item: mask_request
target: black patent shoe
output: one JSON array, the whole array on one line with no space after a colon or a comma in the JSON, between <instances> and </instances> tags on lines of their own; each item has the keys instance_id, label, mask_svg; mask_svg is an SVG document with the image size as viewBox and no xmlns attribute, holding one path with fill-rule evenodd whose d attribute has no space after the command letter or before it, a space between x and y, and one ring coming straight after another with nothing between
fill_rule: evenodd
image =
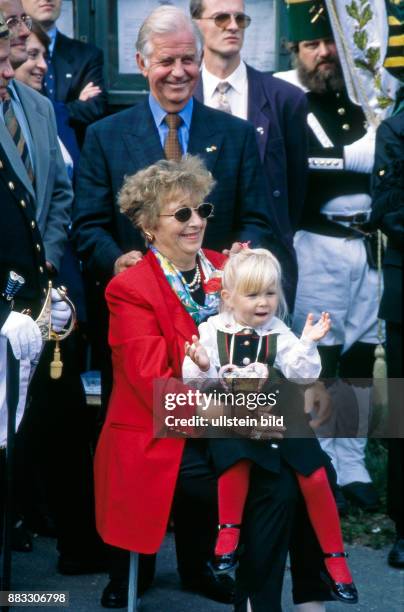
<instances>
[{"instance_id":1,"label":"black patent shoe","mask_svg":"<svg viewBox=\"0 0 404 612\"><path fill-rule=\"evenodd\" d=\"M223 554L219 555L215 554L212 560L208 564L209 566L215 574L228 574L232 572L238 567L238 561L239 551L237 547L235 550L228 553ZM218 526L219 531L226 528L241 529L241 524L222 524Z\"/></svg>"},{"instance_id":2,"label":"black patent shoe","mask_svg":"<svg viewBox=\"0 0 404 612\"><path fill-rule=\"evenodd\" d=\"M127 580L119 581L110 580L102 593L101 604L104 608L115 609L123 608L127 608L128 604L128 585Z\"/></svg>"},{"instance_id":3,"label":"black patent shoe","mask_svg":"<svg viewBox=\"0 0 404 612\"><path fill-rule=\"evenodd\" d=\"M31 552L33 548L32 537L30 533L26 527L24 522L20 518L15 524L12 529L11 538L11 546L13 551L22 552Z\"/></svg>"},{"instance_id":4,"label":"black patent shoe","mask_svg":"<svg viewBox=\"0 0 404 612\"><path fill-rule=\"evenodd\" d=\"M182 586L185 590L195 592L209 599L225 604L234 604L235 598L235 582L231 576L224 574L219 575L214 572L210 564L208 563L203 574L189 578L182 577Z\"/></svg>"},{"instance_id":5,"label":"black patent shoe","mask_svg":"<svg viewBox=\"0 0 404 612\"><path fill-rule=\"evenodd\" d=\"M355 585L353 582L349 583L343 583L334 581L333 579L328 572L321 572L321 577L326 584L330 587L331 594L334 599L349 604L356 604L358 601L358 593ZM324 558L348 557L348 553L344 552L338 552L334 553L324 553Z\"/></svg>"}]
</instances>

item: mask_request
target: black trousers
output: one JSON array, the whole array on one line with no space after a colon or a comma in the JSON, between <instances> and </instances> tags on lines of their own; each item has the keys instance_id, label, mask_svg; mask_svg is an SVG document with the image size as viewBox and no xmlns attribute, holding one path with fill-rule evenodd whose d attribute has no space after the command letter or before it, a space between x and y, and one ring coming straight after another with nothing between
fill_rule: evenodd
<instances>
[{"instance_id":1,"label":"black trousers","mask_svg":"<svg viewBox=\"0 0 404 612\"><path fill-rule=\"evenodd\" d=\"M53 381L49 375L49 365L53 355L53 343L47 343L29 389L29 400L19 434L20 442L16 477L21 488L21 505L25 507L28 515L37 513L32 503L32 499L39 499L39 503L45 502L55 523L58 537L58 549L60 553L78 558L97 556L103 547L95 528L92 454L91 450L93 426L80 378L80 365L78 361L78 339L75 333L61 343L62 359L64 364L62 378Z\"/></svg>"},{"instance_id":2,"label":"black trousers","mask_svg":"<svg viewBox=\"0 0 404 612\"><path fill-rule=\"evenodd\" d=\"M404 438L389 438L388 443L388 468L387 491L387 507L389 516L395 522L397 537L404 538ZM398 323L386 322L386 353L388 374L389 378L395 379L404 378L403 359L403 330L402 325ZM397 381L393 381L390 385L389 394L389 406L394 422L395 431L403 433L403 395L398 393Z\"/></svg>"},{"instance_id":3,"label":"black trousers","mask_svg":"<svg viewBox=\"0 0 404 612\"><path fill-rule=\"evenodd\" d=\"M252 467L250 479L250 488L243 518L242 540L245 550L240 559L240 565L237 571L235 612L246 612L249 598L253 612L281 612L281 594L287 554L298 491L294 472L282 462L280 474L273 474L257 466Z\"/></svg>"}]
</instances>

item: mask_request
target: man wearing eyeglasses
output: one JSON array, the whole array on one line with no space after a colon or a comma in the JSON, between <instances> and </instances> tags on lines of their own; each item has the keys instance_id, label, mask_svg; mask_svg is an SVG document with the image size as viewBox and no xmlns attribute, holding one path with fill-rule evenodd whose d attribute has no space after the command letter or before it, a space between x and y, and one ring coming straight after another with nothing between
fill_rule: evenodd
<instances>
[{"instance_id":1,"label":"man wearing eyeglasses","mask_svg":"<svg viewBox=\"0 0 404 612\"><path fill-rule=\"evenodd\" d=\"M260 72L242 62L241 55L246 30L252 19L246 14L244 0L190 0L190 13L204 36L204 54L200 80L195 91L195 97L210 107L225 111L254 124L256 138L268 185L270 211L277 217L287 256L282 258L284 277L284 286L289 308L293 310L297 279L297 267L293 244L293 235L297 228L304 201L306 170L306 98L297 88L273 78L269 73Z\"/></svg>"},{"instance_id":2,"label":"man wearing eyeglasses","mask_svg":"<svg viewBox=\"0 0 404 612\"><path fill-rule=\"evenodd\" d=\"M57 140L57 133L54 112L51 104L45 97L19 81L12 79L9 84L8 91L13 119L21 132L24 140L25 160L21 156L21 141L17 144L8 127L10 111L5 115L4 103L0 112L0 138L10 162L35 201L37 222L43 238L48 271L53 273L59 269L67 236L67 229L70 219L70 210L73 197L71 186ZM10 62L14 70L27 59L26 40L30 33L31 20L27 16L22 6L21 0L0 0L0 7L10 31Z\"/></svg>"}]
</instances>

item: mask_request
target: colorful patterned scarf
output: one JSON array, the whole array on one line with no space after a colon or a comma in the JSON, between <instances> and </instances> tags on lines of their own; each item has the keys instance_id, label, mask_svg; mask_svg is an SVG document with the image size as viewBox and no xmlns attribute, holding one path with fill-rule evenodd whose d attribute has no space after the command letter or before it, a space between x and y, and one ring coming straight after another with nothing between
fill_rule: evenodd
<instances>
[{"instance_id":1,"label":"colorful patterned scarf","mask_svg":"<svg viewBox=\"0 0 404 612\"><path fill-rule=\"evenodd\" d=\"M215 293L205 293L205 305L200 305L194 300L186 282L183 276L170 260L161 253L155 247L151 246L149 247L158 261L165 276L171 288L176 294L184 307L196 323L198 325L210 316L218 313L220 297L220 290ZM212 263L207 259L202 250L199 250L197 256L201 268L202 276L205 282L217 273Z\"/></svg>"}]
</instances>

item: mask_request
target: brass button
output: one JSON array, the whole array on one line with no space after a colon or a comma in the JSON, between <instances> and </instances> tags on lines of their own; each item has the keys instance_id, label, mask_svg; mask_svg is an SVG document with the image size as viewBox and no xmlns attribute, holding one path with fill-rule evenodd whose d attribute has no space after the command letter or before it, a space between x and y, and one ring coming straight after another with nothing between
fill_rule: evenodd
<instances>
[{"instance_id":1,"label":"brass button","mask_svg":"<svg viewBox=\"0 0 404 612\"><path fill-rule=\"evenodd\" d=\"M340 116L341 114L341 116L346 114L346 112L345 108L341 107L340 109L339 107L337 111Z\"/></svg>"},{"instance_id":2,"label":"brass button","mask_svg":"<svg viewBox=\"0 0 404 612\"><path fill-rule=\"evenodd\" d=\"M47 291L44 287L43 290L44 295L48 294L47 293Z\"/></svg>"},{"instance_id":3,"label":"brass button","mask_svg":"<svg viewBox=\"0 0 404 612\"><path fill-rule=\"evenodd\" d=\"M347 123L346 123L342 125L342 129L345 131L349 131L350 129L350 125Z\"/></svg>"},{"instance_id":4,"label":"brass button","mask_svg":"<svg viewBox=\"0 0 404 612\"><path fill-rule=\"evenodd\" d=\"M32 229L34 229L36 225L35 222L36 221L31 221L31 225Z\"/></svg>"},{"instance_id":5,"label":"brass button","mask_svg":"<svg viewBox=\"0 0 404 612\"><path fill-rule=\"evenodd\" d=\"M10 190L14 190L15 188L15 186L13 182L11 180L8 184Z\"/></svg>"},{"instance_id":6,"label":"brass button","mask_svg":"<svg viewBox=\"0 0 404 612\"><path fill-rule=\"evenodd\" d=\"M3 168L3 164L1 160L0 161L0 169L2 169Z\"/></svg>"},{"instance_id":7,"label":"brass button","mask_svg":"<svg viewBox=\"0 0 404 612\"><path fill-rule=\"evenodd\" d=\"M36 248L39 253L41 250L41 246L38 244L36 244Z\"/></svg>"},{"instance_id":8,"label":"brass button","mask_svg":"<svg viewBox=\"0 0 404 612\"><path fill-rule=\"evenodd\" d=\"M251 330L247 329L246 330L245 328L243 333L246 335L250 335L251 334Z\"/></svg>"},{"instance_id":9,"label":"brass button","mask_svg":"<svg viewBox=\"0 0 404 612\"><path fill-rule=\"evenodd\" d=\"M245 357L245 359L244 357L242 361L243 365L245 365L246 366L250 364L251 360L247 357Z\"/></svg>"},{"instance_id":10,"label":"brass button","mask_svg":"<svg viewBox=\"0 0 404 612\"><path fill-rule=\"evenodd\" d=\"M24 208L26 208L26 202L24 200L20 200L20 205Z\"/></svg>"},{"instance_id":11,"label":"brass button","mask_svg":"<svg viewBox=\"0 0 404 612\"><path fill-rule=\"evenodd\" d=\"M247 341L244 341L243 345L245 346L249 346L250 345L250 341L249 340L245 340Z\"/></svg>"},{"instance_id":12,"label":"brass button","mask_svg":"<svg viewBox=\"0 0 404 612\"><path fill-rule=\"evenodd\" d=\"M44 268L41 266L39 266L39 270L42 275L44 272Z\"/></svg>"},{"instance_id":13,"label":"brass button","mask_svg":"<svg viewBox=\"0 0 404 612\"><path fill-rule=\"evenodd\" d=\"M380 171L378 172L379 176L384 176L385 172L385 171L383 168L382 170L378 170Z\"/></svg>"}]
</instances>

